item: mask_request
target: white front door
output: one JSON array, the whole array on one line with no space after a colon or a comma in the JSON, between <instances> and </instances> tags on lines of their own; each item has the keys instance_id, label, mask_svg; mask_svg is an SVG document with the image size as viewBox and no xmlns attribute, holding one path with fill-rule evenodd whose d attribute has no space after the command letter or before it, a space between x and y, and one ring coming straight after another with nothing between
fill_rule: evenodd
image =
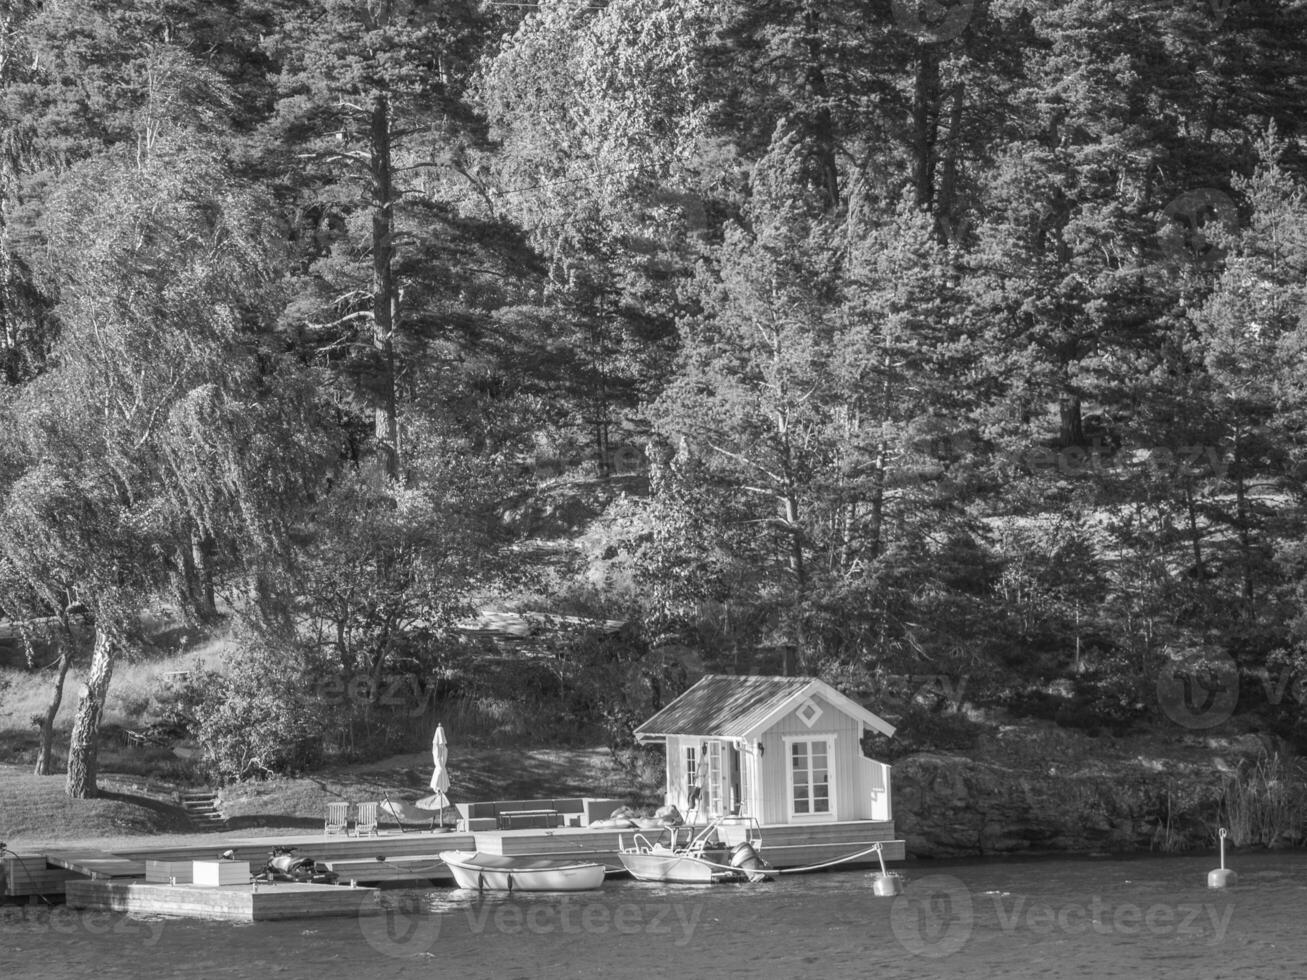
<instances>
[{"instance_id":1,"label":"white front door","mask_svg":"<svg viewBox=\"0 0 1307 980\"><path fill-rule=\"evenodd\" d=\"M790 820L798 822L811 821L834 821L836 816L836 789L833 779L834 735L815 735L811 736L786 736L788 811Z\"/></svg>"}]
</instances>

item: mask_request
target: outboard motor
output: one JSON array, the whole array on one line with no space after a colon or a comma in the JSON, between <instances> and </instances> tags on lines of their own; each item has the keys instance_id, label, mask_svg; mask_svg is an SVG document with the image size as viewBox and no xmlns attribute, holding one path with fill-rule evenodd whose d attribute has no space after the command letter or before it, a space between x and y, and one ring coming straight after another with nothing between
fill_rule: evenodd
<instances>
[{"instance_id":1,"label":"outboard motor","mask_svg":"<svg viewBox=\"0 0 1307 980\"><path fill-rule=\"evenodd\" d=\"M296 855L295 848L277 847L272 851L266 867L266 874L269 879L275 879L326 884L334 884L338 879L339 875L318 864L310 857Z\"/></svg>"},{"instance_id":2,"label":"outboard motor","mask_svg":"<svg viewBox=\"0 0 1307 980\"><path fill-rule=\"evenodd\" d=\"M751 843L743 840L732 849L729 862L731 866L738 869L746 874L750 882L756 882L772 880L771 867L758 853Z\"/></svg>"}]
</instances>

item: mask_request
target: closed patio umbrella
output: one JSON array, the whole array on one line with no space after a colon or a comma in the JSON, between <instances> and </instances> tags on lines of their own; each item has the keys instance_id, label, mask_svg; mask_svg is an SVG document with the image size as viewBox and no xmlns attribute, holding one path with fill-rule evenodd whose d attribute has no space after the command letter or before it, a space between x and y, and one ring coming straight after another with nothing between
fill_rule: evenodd
<instances>
[{"instance_id":1,"label":"closed patio umbrella","mask_svg":"<svg viewBox=\"0 0 1307 980\"><path fill-rule=\"evenodd\" d=\"M434 770L429 784L434 793L416 802L418 807L429 810L438 808L441 812L440 824L443 828L443 810L448 804L448 793L450 782L447 766L448 746L442 723L438 724L433 738L432 749L434 764Z\"/></svg>"}]
</instances>

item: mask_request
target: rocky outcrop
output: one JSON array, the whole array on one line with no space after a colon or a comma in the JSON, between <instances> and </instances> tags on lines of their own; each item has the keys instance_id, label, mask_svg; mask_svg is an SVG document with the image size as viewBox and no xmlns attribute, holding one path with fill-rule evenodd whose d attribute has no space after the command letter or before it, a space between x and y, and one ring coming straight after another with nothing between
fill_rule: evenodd
<instances>
[{"instance_id":1,"label":"rocky outcrop","mask_svg":"<svg viewBox=\"0 0 1307 980\"><path fill-rule=\"evenodd\" d=\"M1042 772L952 755L922 753L899 760L893 769L894 811L897 833L906 841L908 853L919 858L1052 852L1091 853L1183 849L1208 845L1214 839L1224 783L1218 772L1196 769L1177 772L1134 767L1112 774Z\"/></svg>"}]
</instances>

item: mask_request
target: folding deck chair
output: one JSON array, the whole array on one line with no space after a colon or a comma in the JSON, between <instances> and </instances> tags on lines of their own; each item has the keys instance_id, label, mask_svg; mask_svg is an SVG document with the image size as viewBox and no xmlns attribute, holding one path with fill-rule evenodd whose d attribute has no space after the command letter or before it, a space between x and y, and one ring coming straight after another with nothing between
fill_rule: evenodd
<instances>
[{"instance_id":1,"label":"folding deck chair","mask_svg":"<svg viewBox=\"0 0 1307 980\"><path fill-rule=\"evenodd\" d=\"M365 802L358 804L354 831L356 836L379 836L378 821L378 802Z\"/></svg>"},{"instance_id":2,"label":"folding deck chair","mask_svg":"<svg viewBox=\"0 0 1307 980\"><path fill-rule=\"evenodd\" d=\"M326 814L324 822L324 834L328 835L337 834L347 834L348 814L349 804L345 802L327 803L326 808Z\"/></svg>"}]
</instances>

